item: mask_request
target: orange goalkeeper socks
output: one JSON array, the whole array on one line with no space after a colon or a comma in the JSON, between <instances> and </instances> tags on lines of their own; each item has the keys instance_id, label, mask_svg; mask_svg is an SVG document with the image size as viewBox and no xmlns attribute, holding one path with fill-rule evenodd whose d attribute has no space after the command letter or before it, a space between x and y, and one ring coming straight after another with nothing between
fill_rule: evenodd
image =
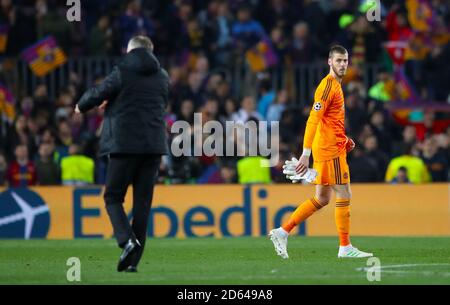
<instances>
[{"instance_id":1,"label":"orange goalkeeper socks","mask_svg":"<svg viewBox=\"0 0 450 305\"><path fill-rule=\"evenodd\" d=\"M336 225L339 237L340 242L340 246L345 246L350 245L349 233L350 231L350 199L336 199L335 218Z\"/></svg>"},{"instance_id":2,"label":"orange goalkeeper socks","mask_svg":"<svg viewBox=\"0 0 450 305\"><path fill-rule=\"evenodd\" d=\"M305 220L309 217L315 212L324 206L314 197L314 198L309 199L302 203L293 213L290 217L288 221L282 225L282 227L285 231L289 233L296 226Z\"/></svg>"}]
</instances>

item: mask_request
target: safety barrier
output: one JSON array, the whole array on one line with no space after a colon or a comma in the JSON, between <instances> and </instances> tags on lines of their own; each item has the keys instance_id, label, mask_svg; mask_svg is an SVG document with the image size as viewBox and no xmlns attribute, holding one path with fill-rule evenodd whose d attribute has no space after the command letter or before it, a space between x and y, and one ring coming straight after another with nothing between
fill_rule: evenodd
<instances>
[{"instance_id":1,"label":"safety barrier","mask_svg":"<svg viewBox=\"0 0 450 305\"><path fill-rule=\"evenodd\" d=\"M44 77L39 78L29 69L28 64L21 60L10 59L11 65L16 69L10 69L8 75L9 82L15 84L14 87L21 92L31 96L38 85L45 84L48 89L48 94L51 99L55 99L63 88L69 84L72 74L77 75L83 86L87 87L92 85L96 79L106 76L120 59L119 57L71 57L66 64ZM300 106L309 105L313 98L314 91L320 81L328 72L330 67L325 63L312 63L310 64L302 64L273 68L269 70L273 88L277 90L286 89L292 94L294 102ZM235 65L213 69L211 73L221 73L233 86L234 96L238 98L246 94L257 94L257 77L245 63L236 63ZM377 81L377 74L381 67L380 65L372 64L365 64L361 77L364 84L367 89ZM162 67L169 69L169 62L166 58L161 58Z\"/></svg>"}]
</instances>

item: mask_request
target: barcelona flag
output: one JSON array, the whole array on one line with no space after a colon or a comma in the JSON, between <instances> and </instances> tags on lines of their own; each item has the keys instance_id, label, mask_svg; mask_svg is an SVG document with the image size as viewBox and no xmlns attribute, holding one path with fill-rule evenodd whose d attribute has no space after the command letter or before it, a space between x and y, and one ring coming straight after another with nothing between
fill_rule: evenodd
<instances>
[{"instance_id":1,"label":"barcelona flag","mask_svg":"<svg viewBox=\"0 0 450 305\"><path fill-rule=\"evenodd\" d=\"M4 53L6 51L8 38L9 28L9 26L4 24L1 24L0 27L0 53Z\"/></svg>"},{"instance_id":2,"label":"barcelona flag","mask_svg":"<svg viewBox=\"0 0 450 305\"><path fill-rule=\"evenodd\" d=\"M0 118L5 120L11 123L12 122L14 121L16 113L15 110L15 101L14 97L12 93L7 87L2 84L0 84L0 112L1 116Z\"/></svg>"},{"instance_id":3,"label":"barcelona flag","mask_svg":"<svg viewBox=\"0 0 450 305\"><path fill-rule=\"evenodd\" d=\"M413 101L413 102L418 100L418 95L413 85L406 75L404 70L405 54L406 49L409 45L405 42L399 41L390 41L385 43L385 47L391 59L394 64L394 77L396 85L397 90L399 95L398 99L405 101Z\"/></svg>"},{"instance_id":4,"label":"barcelona flag","mask_svg":"<svg viewBox=\"0 0 450 305\"><path fill-rule=\"evenodd\" d=\"M31 69L37 76L42 77L46 75L67 62L67 58L64 52L58 45L54 37L50 36L41 40L34 45L23 51L21 57L27 62Z\"/></svg>"}]
</instances>

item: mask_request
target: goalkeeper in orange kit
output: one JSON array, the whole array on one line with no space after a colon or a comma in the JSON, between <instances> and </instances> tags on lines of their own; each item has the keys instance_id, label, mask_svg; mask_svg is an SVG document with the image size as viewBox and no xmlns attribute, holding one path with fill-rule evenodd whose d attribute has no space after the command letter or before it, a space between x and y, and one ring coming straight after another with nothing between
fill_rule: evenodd
<instances>
[{"instance_id":1,"label":"goalkeeper in orange kit","mask_svg":"<svg viewBox=\"0 0 450 305\"><path fill-rule=\"evenodd\" d=\"M313 167L317 174L313 182L316 186L315 196L305 201L293 212L288 221L279 228L271 230L269 235L275 247L277 254L283 258L288 258L287 247L287 238L292 229L320 209L328 205L333 190L336 196L335 219L340 242L338 257L347 258L357 258L374 256L373 254L361 251L351 245L349 236L350 228L350 201L351 197L349 168L346 160L347 152L351 151L355 146L354 142L345 135L344 121L345 117L345 105L341 82L346 72L348 65L348 52L344 47L337 45L330 48L328 63L331 71L320 83L314 95L314 103L306 127L303 145L303 153L299 160L287 161L287 168L296 175L288 177L294 181L293 177L300 179L310 173L309 166L309 160L312 152L314 163Z\"/></svg>"}]
</instances>

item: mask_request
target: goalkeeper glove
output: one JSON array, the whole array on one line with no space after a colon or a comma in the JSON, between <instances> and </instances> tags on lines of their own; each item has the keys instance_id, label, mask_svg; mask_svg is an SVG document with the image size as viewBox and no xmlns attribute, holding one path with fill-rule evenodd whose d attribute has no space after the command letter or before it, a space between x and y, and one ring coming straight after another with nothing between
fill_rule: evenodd
<instances>
[{"instance_id":1,"label":"goalkeeper glove","mask_svg":"<svg viewBox=\"0 0 450 305\"><path fill-rule=\"evenodd\" d=\"M295 158L290 159L292 160L287 160L285 161L285 165L283 165L283 174L285 174L287 179L291 180L293 182L291 183L296 183L300 181L301 180L305 180L310 183L314 181L317 175L317 171L313 169L309 169L303 174L297 174L296 171L296 166L298 162L299 161Z\"/></svg>"}]
</instances>

